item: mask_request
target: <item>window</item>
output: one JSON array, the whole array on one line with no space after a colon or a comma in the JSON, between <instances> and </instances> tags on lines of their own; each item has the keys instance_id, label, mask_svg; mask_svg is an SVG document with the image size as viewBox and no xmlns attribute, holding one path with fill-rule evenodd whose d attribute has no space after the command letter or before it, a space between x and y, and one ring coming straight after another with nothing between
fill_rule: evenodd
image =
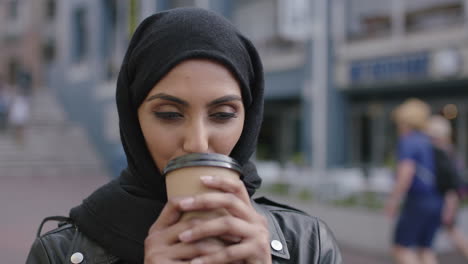
<instances>
[{"instance_id":1,"label":"window","mask_svg":"<svg viewBox=\"0 0 468 264\"><path fill-rule=\"evenodd\" d=\"M14 20L16 20L18 16L19 10L19 5L18 1L20 0L10 0L8 4L8 13L9 19Z\"/></svg>"},{"instance_id":2,"label":"window","mask_svg":"<svg viewBox=\"0 0 468 264\"><path fill-rule=\"evenodd\" d=\"M47 0L46 5L45 16L49 21L54 20L56 13L56 1L54 0Z\"/></svg>"},{"instance_id":3,"label":"window","mask_svg":"<svg viewBox=\"0 0 468 264\"><path fill-rule=\"evenodd\" d=\"M117 32L117 0L102 0L102 9L100 43L100 52L102 55L105 66L105 72L104 72L106 79L112 79L116 77L117 73L118 66L116 60L116 52Z\"/></svg>"},{"instance_id":4,"label":"window","mask_svg":"<svg viewBox=\"0 0 468 264\"><path fill-rule=\"evenodd\" d=\"M299 102L296 100L270 100L265 103L265 110L264 119L258 140L258 145L256 154L257 159L262 160L272 160L280 162L282 164L286 164L289 162L293 162L297 165L303 165L304 159L305 158L302 152L302 130L302 123L300 117L300 113Z\"/></svg>"},{"instance_id":5,"label":"window","mask_svg":"<svg viewBox=\"0 0 468 264\"><path fill-rule=\"evenodd\" d=\"M406 16L406 28L407 32L427 30L450 26L463 23L463 5L461 0L413 0L407 2L405 18Z\"/></svg>"},{"instance_id":6,"label":"window","mask_svg":"<svg viewBox=\"0 0 468 264\"><path fill-rule=\"evenodd\" d=\"M48 63L52 62L55 58L55 44L53 39L47 39L42 45L42 57L44 61Z\"/></svg>"},{"instance_id":7,"label":"window","mask_svg":"<svg viewBox=\"0 0 468 264\"><path fill-rule=\"evenodd\" d=\"M392 1L384 0L349 0L347 10L348 10L347 23L347 38L350 40L362 39L380 37L389 35L391 32L391 17Z\"/></svg>"},{"instance_id":8,"label":"window","mask_svg":"<svg viewBox=\"0 0 468 264\"><path fill-rule=\"evenodd\" d=\"M306 56L306 43L307 37L304 32L308 29L310 29L310 25L301 28L297 28L293 31L289 30L293 26L302 25L306 22L305 14L311 14L307 11L301 12L298 9L305 6L310 6L302 0L295 0L290 2L284 2L287 0L237 0L233 6L232 19L237 28L251 40L258 50L262 58L265 71L277 71L283 69L289 69L304 65ZM278 10L284 8L289 10ZM288 31L287 35L284 31Z\"/></svg>"},{"instance_id":9,"label":"window","mask_svg":"<svg viewBox=\"0 0 468 264\"><path fill-rule=\"evenodd\" d=\"M279 33L286 38L299 41L308 39L310 36L310 31L312 22L312 18L311 9L312 2L308 0L278 0L278 23Z\"/></svg>"},{"instance_id":10,"label":"window","mask_svg":"<svg viewBox=\"0 0 468 264\"><path fill-rule=\"evenodd\" d=\"M20 66L18 61L17 60L13 58L8 63L8 82L11 84L15 85L17 81L17 78L19 71Z\"/></svg>"},{"instance_id":11,"label":"window","mask_svg":"<svg viewBox=\"0 0 468 264\"><path fill-rule=\"evenodd\" d=\"M267 0L256 0L252 1L242 0L237 2L235 7L233 20L235 25L250 39L256 44L258 45L262 42L273 39L276 34L276 10L275 1Z\"/></svg>"},{"instance_id":12,"label":"window","mask_svg":"<svg viewBox=\"0 0 468 264\"><path fill-rule=\"evenodd\" d=\"M80 62L85 59L88 49L88 34L86 26L86 9L81 7L75 10L72 17L73 21L72 25L73 27L73 40L72 44L73 50L72 49L73 59L74 62Z\"/></svg>"}]
</instances>

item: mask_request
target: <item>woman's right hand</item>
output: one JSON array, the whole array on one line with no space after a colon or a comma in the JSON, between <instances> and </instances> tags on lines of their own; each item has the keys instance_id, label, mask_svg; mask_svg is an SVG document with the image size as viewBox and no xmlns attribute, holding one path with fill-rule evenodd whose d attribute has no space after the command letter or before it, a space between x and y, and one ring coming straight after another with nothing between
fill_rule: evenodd
<instances>
[{"instance_id":1,"label":"woman's right hand","mask_svg":"<svg viewBox=\"0 0 468 264\"><path fill-rule=\"evenodd\" d=\"M195 221L179 221L183 213L179 205L180 199L170 199L166 204L157 220L151 227L144 243L144 264L169 263L190 263L190 260L196 257L212 253L226 247L219 239L206 239L192 243L184 243L179 240L178 235L186 230L193 228L198 223Z\"/></svg>"}]
</instances>

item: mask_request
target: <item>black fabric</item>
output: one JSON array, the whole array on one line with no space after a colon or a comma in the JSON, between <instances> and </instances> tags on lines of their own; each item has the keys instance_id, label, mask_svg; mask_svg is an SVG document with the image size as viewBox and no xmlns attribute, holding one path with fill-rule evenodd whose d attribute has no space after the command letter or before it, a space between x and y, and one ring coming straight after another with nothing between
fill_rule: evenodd
<instances>
[{"instance_id":1,"label":"black fabric","mask_svg":"<svg viewBox=\"0 0 468 264\"><path fill-rule=\"evenodd\" d=\"M459 178L457 170L455 164L454 160L451 158L447 152L435 146L433 146L434 159L435 167L436 180L437 188L442 195L451 190L456 190L459 185Z\"/></svg>"},{"instance_id":2,"label":"black fabric","mask_svg":"<svg viewBox=\"0 0 468 264\"><path fill-rule=\"evenodd\" d=\"M239 82L246 114L243 132L230 156L237 160L243 167L243 181L251 196L260 185L261 180L249 159L255 149L263 114L263 73L261 61L253 45L234 28L232 24L220 16L210 11L194 8L180 8L154 14L143 21L136 30L131 40L118 77L116 99L119 117L120 134L128 162L128 168L121 173L120 177L97 190L80 205L71 210L70 216L81 231L115 255L129 262L141 263L143 259L143 243L149 228L157 218L167 200L164 179L153 161L145 143L137 116L137 109L154 85L177 64L187 59L196 58L210 59L220 63L230 70Z\"/></svg>"},{"instance_id":3,"label":"black fabric","mask_svg":"<svg viewBox=\"0 0 468 264\"><path fill-rule=\"evenodd\" d=\"M277 203L263 197L252 200L253 207L266 219L271 240L278 240L283 246L280 250L271 249L272 264L339 264L343 263L339 248L333 234L325 223L319 219L308 215L294 208ZM25 264L58 264L69 263L71 253L81 252L86 260L82 263L106 263L121 264L129 262L109 253L102 245L96 243L86 234L72 224L68 224L51 231L37 238L34 242Z\"/></svg>"}]
</instances>

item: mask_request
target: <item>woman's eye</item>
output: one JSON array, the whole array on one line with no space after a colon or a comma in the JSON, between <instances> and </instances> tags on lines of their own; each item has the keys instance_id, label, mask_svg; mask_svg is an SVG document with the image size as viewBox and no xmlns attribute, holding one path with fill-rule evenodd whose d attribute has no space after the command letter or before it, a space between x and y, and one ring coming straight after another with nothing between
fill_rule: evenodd
<instances>
[{"instance_id":1,"label":"woman's eye","mask_svg":"<svg viewBox=\"0 0 468 264\"><path fill-rule=\"evenodd\" d=\"M183 115L181 113L175 112L154 112L155 116L161 119L168 120L177 120L183 118Z\"/></svg>"},{"instance_id":2,"label":"woman's eye","mask_svg":"<svg viewBox=\"0 0 468 264\"><path fill-rule=\"evenodd\" d=\"M237 114L232 112L218 112L210 115L210 117L215 119L218 120L223 121L228 120L232 118L236 118L237 116Z\"/></svg>"}]
</instances>

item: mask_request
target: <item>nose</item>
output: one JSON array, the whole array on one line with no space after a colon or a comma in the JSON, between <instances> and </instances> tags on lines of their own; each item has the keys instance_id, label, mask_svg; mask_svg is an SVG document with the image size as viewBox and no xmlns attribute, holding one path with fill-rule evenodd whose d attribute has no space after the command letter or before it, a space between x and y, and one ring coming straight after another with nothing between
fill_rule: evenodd
<instances>
[{"instance_id":1,"label":"nose","mask_svg":"<svg viewBox=\"0 0 468 264\"><path fill-rule=\"evenodd\" d=\"M190 153L204 153L208 152L209 148L209 142L208 133L207 129L202 121L193 121L187 128L185 132L185 136L183 144L183 148L185 152Z\"/></svg>"}]
</instances>

